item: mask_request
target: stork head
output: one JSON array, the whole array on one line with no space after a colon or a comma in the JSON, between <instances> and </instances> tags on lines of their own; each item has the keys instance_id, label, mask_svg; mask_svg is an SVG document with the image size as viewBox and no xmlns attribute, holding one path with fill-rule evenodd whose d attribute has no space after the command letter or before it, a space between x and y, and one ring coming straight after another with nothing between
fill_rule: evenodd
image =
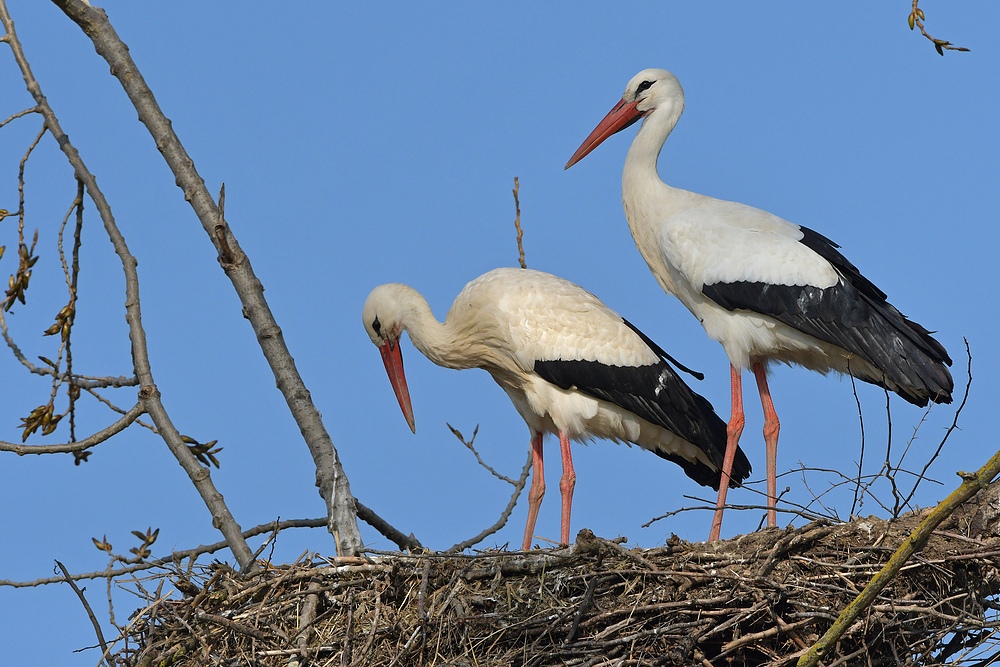
<instances>
[{"instance_id":1,"label":"stork head","mask_svg":"<svg viewBox=\"0 0 1000 667\"><path fill-rule=\"evenodd\" d=\"M669 127L666 132L670 131L679 118L684 106L684 95L682 87L676 77L668 71L660 69L646 69L634 76L627 85L622 98L592 132L569 160L565 167L567 169L577 163L610 136L627 128L640 119L648 116L658 109L664 110L663 116L668 119Z\"/></svg>"},{"instance_id":2,"label":"stork head","mask_svg":"<svg viewBox=\"0 0 1000 667\"><path fill-rule=\"evenodd\" d=\"M405 299L407 291L413 292L412 288L399 284L386 284L375 288L370 294L363 307L363 323L372 341L379 349L385 368L399 404L411 431L415 433L415 423L404 373L400 347L400 337L405 327L404 321L408 310Z\"/></svg>"}]
</instances>

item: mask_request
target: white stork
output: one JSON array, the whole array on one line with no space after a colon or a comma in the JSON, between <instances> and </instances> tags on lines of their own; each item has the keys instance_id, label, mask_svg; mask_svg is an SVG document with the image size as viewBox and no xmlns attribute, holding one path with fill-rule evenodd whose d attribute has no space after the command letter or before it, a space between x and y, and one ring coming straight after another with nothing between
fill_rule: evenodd
<instances>
[{"instance_id":1,"label":"white stork","mask_svg":"<svg viewBox=\"0 0 1000 667\"><path fill-rule=\"evenodd\" d=\"M680 365L641 332L583 288L555 276L534 270L501 268L489 272L470 282L456 298L443 324L435 319L426 300L410 286L394 283L374 288L363 307L363 323L373 343L378 347L395 394L409 426L416 431L398 343L404 329L416 348L437 365L455 369L480 368L487 370L508 395L532 433L533 471L523 549L529 550L537 514L545 490L542 449L543 433L552 432L559 436L563 464L561 542L568 545L571 504L575 480L569 442L600 438L635 444L681 466L689 477L703 485L718 489L726 440L725 425L707 400L692 391L668 364L701 377ZM738 486L751 472L744 452L738 450L729 479L732 486Z\"/></svg>"},{"instance_id":2,"label":"white stork","mask_svg":"<svg viewBox=\"0 0 1000 667\"><path fill-rule=\"evenodd\" d=\"M795 363L823 373L834 370L883 387L918 405L950 402L953 385L946 349L921 326L907 319L837 250L839 246L817 232L786 221L763 210L670 187L660 180L656 166L660 151L684 110L684 93L676 77L663 69L646 69L630 80L623 96L569 160L566 169L578 162L608 137L643 119L626 157L622 181L624 210L635 244L662 288L677 297L701 322L709 336L722 344L731 362L732 406L723 476L726 472L744 425L741 383L742 369L753 369L764 410L768 489L768 525L775 526L776 453L779 425L767 385L768 362ZM710 540L719 539L727 485L721 485Z\"/></svg>"}]
</instances>

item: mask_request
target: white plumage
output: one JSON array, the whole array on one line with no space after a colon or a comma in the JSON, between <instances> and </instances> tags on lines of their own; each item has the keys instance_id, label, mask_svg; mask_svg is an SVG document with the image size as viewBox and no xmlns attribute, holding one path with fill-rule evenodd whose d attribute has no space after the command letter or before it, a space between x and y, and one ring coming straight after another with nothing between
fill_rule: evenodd
<instances>
[{"instance_id":1,"label":"white plumage","mask_svg":"<svg viewBox=\"0 0 1000 667\"><path fill-rule=\"evenodd\" d=\"M495 269L470 282L456 298L443 324L435 320L425 299L405 284L388 284L374 288L363 307L363 322L373 343L379 348L398 401L412 430L414 422L397 340L405 329L416 348L437 365L458 369L477 367L487 370L505 391L531 430L535 465L523 548L528 549L543 491L541 434L552 431L560 437L564 472L560 487L563 493L562 542L567 543L574 476L568 442L596 438L636 444L678 464L697 482L718 488L725 448L725 427L708 402L687 387L668 364L673 359L593 295L573 283L539 271L520 269ZM751 472L745 456L739 451L737 466L731 477L736 486Z\"/></svg>"},{"instance_id":2,"label":"white plumage","mask_svg":"<svg viewBox=\"0 0 1000 667\"><path fill-rule=\"evenodd\" d=\"M728 427L728 449L734 449L743 427L741 369L753 369L764 406L768 467L769 525L775 525L775 459L779 426L765 381L770 360L798 364L819 372L838 371L882 386L919 405L951 401L952 379L946 367L951 361L943 347L921 326L906 319L837 249L837 244L815 232L751 206L720 200L671 187L661 181L655 167L663 144L684 111L684 93L677 79L664 69L646 69L630 81L621 100L587 138L565 167L574 165L608 137L642 119L642 124L627 154L622 181L624 210L637 247L663 289L676 296L700 320L709 336L723 344L732 366L732 414ZM727 487L722 484L711 539L718 539Z\"/></svg>"}]
</instances>

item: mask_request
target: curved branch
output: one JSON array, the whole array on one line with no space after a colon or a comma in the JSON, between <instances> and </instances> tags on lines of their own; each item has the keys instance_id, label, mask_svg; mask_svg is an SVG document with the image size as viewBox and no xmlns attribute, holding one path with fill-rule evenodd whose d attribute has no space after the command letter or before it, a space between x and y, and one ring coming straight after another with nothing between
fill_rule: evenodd
<instances>
[{"instance_id":1,"label":"curved branch","mask_svg":"<svg viewBox=\"0 0 1000 667\"><path fill-rule=\"evenodd\" d=\"M308 445L317 469L317 485L327 505L331 532L337 540L340 555L357 555L363 547L357 525L355 508L348 481L330 437L288 350L278 326L263 295L263 287L224 219L190 158L129 54L128 48L116 33L103 10L82 0L53 0L92 40L98 53L109 63L112 73L120 82L164 158L219 254L220 262L242 302L244 314L250 321L262 350L275 376L277 383ZM219 243L220 233L229 243Z\"/></svg>"},{"instance_id":2,"label":"curved branch","mask_svg":"<svg viewBox=\"0 0 1000 667\"><path fill-rule=\"evenodd\" d=\"M182 560L220 551L230 546L226 540L208 545L203 545L186 550L173 552L168 556L162 558L140 562L136 559L131 559L125 567L71 575L71 580L100 579L119 576L181 562ZM327 526L327 518L275 521L257 526L241 533L245 540L259 535L289 528L304 527L314 528ZM0 579L0 585L15 588L23 588L65 582L66 577L50 577L24 582Z\"/></svg>"},{"instance_id":3,"label":"curved branch","mask_svg":"<svg viewBox=\"0 0 1000 667\"><path fill-rule=\"evenodd\" d=\"M106 428L82 440L63 444L49 445L20 445L3 441L0 441L0 451L6 451L13 452L21 456L28 454L45 454L79 452L95 446L109 439L129 426L140 416L145 413L144 401L141 400L120 419Z\"/></svg>"},{"instance_id":4,"label":"curved branch","mask_svg":"<svg viewBox=\"0 0 1000 667\"><path fill-rule=\"evenodd\" d=\"M45 120L45 124L74 168L76 178L84 184L100 215L106 231L122 263L126 281L126 320L128 324L134 369L141 386L140 397L168 447L185 470L202 497L212 515L213 523L224 535L240 565L245 568L254 564L252 553L241 534L241 530L212 482L207 468L202 467L187 447L170 421L160 401L160 395L153 381L145 335L141 322L138 275L136 271L137 261L130 253L124 238L116 224L109 204L98 187L94 176L87 168L77 150L70 142L32 73L19 41L5 3L0 0L0 20L6 30L8 43L21 70L27 89L34 99Z\"/></svg>"}]
</instances>

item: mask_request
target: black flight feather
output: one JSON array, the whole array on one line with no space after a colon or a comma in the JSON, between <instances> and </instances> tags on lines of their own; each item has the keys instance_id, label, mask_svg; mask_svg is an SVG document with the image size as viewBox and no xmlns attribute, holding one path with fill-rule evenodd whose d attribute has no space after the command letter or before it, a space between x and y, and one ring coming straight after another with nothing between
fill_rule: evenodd
<instances>
[{"instance_id":1,"label":"black flight feather","mask_svg":"<svg viewBox=\"0 0 1000 667\"><path fill-rule=\"evenodd\" d=\"M839 246L815 231L801 226L804 235L800 242L831 263L839 276L838 284L825 289L809 285L780 285L742 281L704 285L701 292L729 311L746 310L766 315L820 340L840 347L866 361L883 373L884 378L859 378L893 390L906 400L924 407L929 399L939 403L950 403L954 380L945 366L952 363L944 347L921 326L909 320L887 301L884 293L866 278L837 250Z\"/></svg>"},{"instance_id":2,"label":"black flight feather","mask_svg":"<svg viewBox=\"0 0 1000 667\"><path fill-rule=\"evenodd\" d=\"M702 485L718 489L726 445L726 425L716 414L708 401L691 390L665 361L638 367L609 365L594 361L547 360L534 362L534 371L543 379L565 390L574 389L592 397L612 403L672 432L703 450L709 459L718 467L714 470L703 463L689 461L675 454L653 451L658 455L681 466L687 475ZM749 476L752 468L744 453L738 448L729 487L736 487Z\"/></svg>"}]
</instances>

